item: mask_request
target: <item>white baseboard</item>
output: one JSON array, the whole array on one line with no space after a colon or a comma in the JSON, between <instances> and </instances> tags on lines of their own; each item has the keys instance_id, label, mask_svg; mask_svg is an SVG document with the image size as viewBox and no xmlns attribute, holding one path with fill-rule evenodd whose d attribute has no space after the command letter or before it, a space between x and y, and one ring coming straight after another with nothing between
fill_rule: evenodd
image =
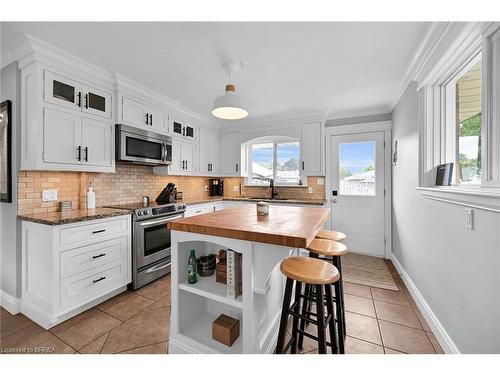
<instances>
[{"instance_id":1,"label":"white baseboard","mask_svg":"<svg viewBox=\"0 0 500 375\"><path fill-rule=\"evenodd\" d=\"M422 314L426 320L444 352L448 354L460 354L459 350L438 319L427 302L425 300L420 292L406 271L393 253L391 254L391 260L416 303Z\"/></svg>"},{"instance_id":2,"label":"white baseboard","mask_svg":"<svg viewBox=\"0 0 500 375\"><path fill-rule=\"evenodd\" d=\"M20 298L16 298L7 293L2 290L0 290L0 306L2 307L10 313L14 315L20 312L20 304L21 300Z\"/></svg>"}]
</instances>

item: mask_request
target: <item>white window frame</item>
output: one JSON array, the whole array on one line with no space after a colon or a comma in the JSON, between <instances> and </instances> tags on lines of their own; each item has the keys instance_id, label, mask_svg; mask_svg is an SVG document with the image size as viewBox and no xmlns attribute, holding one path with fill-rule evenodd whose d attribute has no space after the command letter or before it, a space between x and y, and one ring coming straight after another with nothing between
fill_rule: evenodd
<instances>
[{"instance_id":1,"label":"white window frame","mask_svg":"<svg viewBox=\"0 0 500 375\"><path fill-rule=\"evenodd\" d=\"M248 176L246 179L245 184L246 186L267 187L267 184L260 184L252 183L253 179L252 174L253 176L252 168L253 162L252 153L253 145L271 143L273 144L273 179L275 183L275 186L284 187L302 187L306 186L304 183L304 177L300 173L300 167L299 170L299 179L303 184L278 183L276 177L277 172L276 168L277 156L277 144L286 143L297 142L299 146L299 161L300 159L300 140L296 138L280 136L267 136L265 137L261 137L247 142L247 150L248 172Z\"/></svg>"},{"instance_id":2,"label":"white window frame","mask_svg":"<svg viewBox=\"0 0 500 375\"><path fill-rule=\"evenodd\" d=\"M433 61L433 65L422 68L426 71L426 76L418 80L419 148L419 169L418 188L424 197L456 204L500 212L500 122L500 104L494 103L500 95L500 80L498 71L500 51L495 51L499 56L492 57L492 38L500 38L500 23L476 23L463 28L467 32L460 33L453 43L447 42L448 49L441 51L439 58L429 59ZM435 172L438 165L448 162L456 162L456 124L449 121L453 116L446 115L446 104L447 96L445 90L446 84L450 82L471 63L471 61L481 52L482 64L482 122L481 126L482 146L481 168L482 178L481 185L469 185L465 184L439 187L435 186ZM497 76L492 76L493 68Z\"/></svg>"}]
</instances>

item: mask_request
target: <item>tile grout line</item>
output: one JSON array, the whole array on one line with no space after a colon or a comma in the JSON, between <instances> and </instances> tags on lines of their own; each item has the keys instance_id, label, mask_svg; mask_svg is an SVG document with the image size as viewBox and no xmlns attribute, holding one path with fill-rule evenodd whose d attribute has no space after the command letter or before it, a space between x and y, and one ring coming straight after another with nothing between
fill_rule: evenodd
<instances>
[{"instance_id":1,"label":"tile grout line","mask_svg":"<svg viewBox=\"0 0 500 375\"><path fill-rule=\"evenodd\" d=\"M156 342L140 346L129 349L124 350L119 352L113 353L111 354L123 354L128 351L142 348L153 345L156 345L162 343L168 343L169 339L167 337L167 340ZM147 354L151 354L153 353L149 353ZM169 353L164 353L167 354Z\"/></svg>"},{"instance_id":2,"label":"tile grout line","mask_svg":"<svg viewBox=\"0 0 500 375\"><path fill-rule=\"evenodd\" d=\"M372 297L372 303L375 313L375 317L377 324L378 329L384 354L386 354L385 349L385 345L381 330L379 321L377 311L375 304L375 300L373 298L373 294L371 286L370 288L370 293Z\"/></svg>"}]
</instances>

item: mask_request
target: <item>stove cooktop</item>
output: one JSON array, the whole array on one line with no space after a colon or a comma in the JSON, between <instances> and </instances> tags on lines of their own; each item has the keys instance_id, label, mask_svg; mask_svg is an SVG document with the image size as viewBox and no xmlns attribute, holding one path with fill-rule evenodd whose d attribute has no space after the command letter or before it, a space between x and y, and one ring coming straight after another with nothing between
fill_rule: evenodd
<instances>
[{"instance_id":1,"label":"stove cooktop","mask_svg":"<svg viewBox=\"0 0 500 375\"><path fill-rule=\"evenodd\" d=\"M172 215L176 213L181 213L186 210L186 206L181 203L173 203L159 204L155 202L145 205L141 202L137 203L134 203L118 205L111 205L106 207L110 208L130 210L134 211L137 220L141 219L142 220L148 217L157 216Z\"/></svg>"}]
</instances>

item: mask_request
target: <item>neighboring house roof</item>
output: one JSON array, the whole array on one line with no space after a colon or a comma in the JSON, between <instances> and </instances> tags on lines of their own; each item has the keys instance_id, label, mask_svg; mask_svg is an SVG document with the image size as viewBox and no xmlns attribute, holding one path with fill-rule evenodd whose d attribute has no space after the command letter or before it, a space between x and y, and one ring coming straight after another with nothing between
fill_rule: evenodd
<instances>
[{"instance_id":1,"label":"neighboring house roof","mask_svg":"<svg viewBox=\"0 0 500 375\"><path fill-rule=\"evenodd\" d=\"M361 173L360 173L350 176L344 178L344 181L355 181L374 182L375 180L375 172L376 171L373 170Z\"/></svg>"}]
</instances>

